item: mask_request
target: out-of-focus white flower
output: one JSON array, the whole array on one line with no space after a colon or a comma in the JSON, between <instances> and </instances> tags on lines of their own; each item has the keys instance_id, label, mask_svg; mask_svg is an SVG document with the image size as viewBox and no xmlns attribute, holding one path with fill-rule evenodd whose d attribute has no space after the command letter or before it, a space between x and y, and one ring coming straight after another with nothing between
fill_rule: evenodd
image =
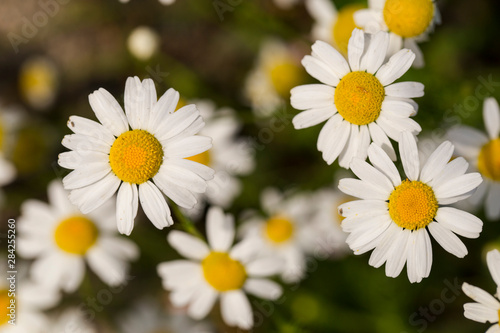
<instances>
[{"instance_id":1,"label":"out-of-focus white flower","mask_svg":"<svg viewBox=\"0 0 500 333\"><path fill-rule=\"evenodd\" d=\"M45 57L35 57L27 60L22 64L19 80L19 84L21 95L30 106L38 110L44 110L50 107L54 102L58 92L59 86L59 73L57 68L53 61Z\"/></svg>"},{"instance_id":2,"label":"out-of-focus white flower","mask_svg":"<svg viewBox=\"0 0 500 333\"><path fill-rule=\"evenodd\" d=\"M157 32L151 28L146 26L139 26L132 31L129 36L127 40L127 46L130 53L138 59L144 61L148 60L154 54L158 51L160 40L160 38Z\"/></svg>"}]
</instances>

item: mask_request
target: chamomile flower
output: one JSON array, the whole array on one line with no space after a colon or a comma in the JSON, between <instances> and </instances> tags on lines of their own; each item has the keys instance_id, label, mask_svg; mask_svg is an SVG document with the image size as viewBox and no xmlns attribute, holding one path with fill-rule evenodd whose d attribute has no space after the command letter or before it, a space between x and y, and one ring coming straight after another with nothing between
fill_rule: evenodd
<instances>
[{"instance_id":1,"label":"chamomile flower","mask_svg":"<svg viewBox=\"0 0 500 333\"><path fill-rule=\"evenodd\" d=\"M57 95L59 86L59 75L58 70L54 63L49 58L43 57L35 57L24 62L21 69L19 80L20 91L22 96L30 106L38 110L44 110L53 104Z\"/></svg>"},{"instance_id":2,"label":"chamomile flower","mask_svg":"<svg viewBox=\"0 0 500 333\"><path fill-rule=\"evenodd\" d=\"M240 192L242 187L241 182L236 176L249 174L255 168L254 153L246 140L236 138L237 133L240 128L240 124L235 116L234 111L228 108L222 108L216 111L215 105L210 101L195 101L206 124L204 128L200 131L200 134L212 138L212 148L200 154L187 158L188 159L205 165L213 169L215 172L214 178L208 182L208 187L205 193L198 195L199 201L206 201L211 204L224 208L228 207ZM200 210L204 205L196 205Z\"/></svg>"},{"instance_id":3,"label":"chamomile flower","mask_svg":"<svg viewBox=\"0 0 500 333\"><path fill-rule=\"evenodd\" d=\"M487 264L491 275L497 286L497 290L495 294L496 298L492 296L482 289L463 282L462 289L465 294L478 303L468 303L464 304L464 316L469 319L477 322L484 323L488 322L495 324L486 331L488 333L500 333L499 319L500 309L500 304L499 300L500 294L500 252L497 250L492 250L487 253Z\"/></svg>"},{"instance_id":4,"label":"chamomile flower","mask_svg":"<svg viewBox=\"0 0 500 333\"><path fill-rule=\"evenodd\" d=\"M213 178L214 171L202 164L184 159L204 152L211 147L211 138L194 135L205 125L195 105L187 105L174 113L179 97L179 93L170 88L157 102L156 92L153 81L149 78L141 82L137 77L127 79L125 90L125 113L112 95L102 88L89 95L89 100L92 108L101 124L78 116L69 117L68 126L75 134L65 136L61 144L72 151L59 154L59 163L62 167L75 170L63 179L64 188L71 190L70 199L85 214L91 212L118 192L116 214L119 233L128 235L133 231L135 217L140 203L146 215L157 228L161 229L173 224L170 210L162 192L181 207L192 208L197 202L193 193L205 192L207 186L206 181Z\"/></svg>"},{"instance_id":5,"label":"chamomile flower","mask_svg":"<svg viewBox=\"0 0 500 333\"><path fill-rule=\"evenodd\" d=\"M360 28L355 25L353 16L355 12L365 7L361 4L354 3L346 5L338 11L330 0L306 0L305 4L308 11L315 21L312 31L312 37L316 40L321 40L329 43L338 49L343 55L347 56L348 43L352 33L355 28Z\"/></svg>"},{"instance_id":6,"label":"chamomile flower","mask_svg":"<svg viewBox=\"0 0 500 333\"><path fill-rule=\"evenodd\" d=\"M415 57L412 51L404 49L400 51L383 64L389 41L388 33L380 32L368 38L361 30L355 28L349 41L348 54L348 61L330 45L318 40L312 47L312 56L307 56L301 61L308 73L323 83L298 86L291 90L291 103L294 108L305 111L300 113L293 118L294 128L299 129L313 126L327 120L318 137L317 147L323 154L323 159L330 165L338 158L340 167L348 168L353 157L366 158L368 147L371 141L380 145L394 161L396 156L389 138L398 141L402 131L409 131L417 135L421 130L419 124L409 117L416 113L417 106L411 98L423 96L423 84L416 82L406 82L392 83L409 69Z\"/></svg>"},{"instance_id":7,"label":"chamomile flower","mask_svg":"<svg viewBox=\"0 0 500 333\"><path fill-rule=\"evenodd\" d=\"M115 209L113 201L109 201L94 212L84 215L73 205L68 201L68 192L64 190L61 183L56 180L49 183L48 190L49 204L36 200L27 200L21 207L22 214L18 221L18 252L23 258L35 259L30 269L30 273L33 280L43 285L53 288L60 288L67 292L74 292L80 285L85 273L85 263L108 285L117 286L125 281L129 261L138 257L138 248L133 242L116 234Z\"/></svg>"},{"instance_id":8,"label":"chamomile flower","mask_svg":"<svg viewBox=\"0 0 500 333\"><path fill-rule=\"evenodd\" d=\"M146 61L152 57L158 50L160 42L160 37L158 33L150 27L144 26L139 26L133 30L130 34L127 39L127 46L130 53L139 60Z\"/></svg>"},{"instance_id":9,"label":"chamomile flower","mask_svg":"<svg viewBox=\"0 0 500 333\"><path fill-rule=\"evenodd\" d=\"M223 320L229 325L249 330L253 325L253 316L250 303L244 292L253 294L261 298L275 300L281 296L282 290L279 284L264 278L277 273L281 269L279 259L264 257L259 258L255 256L260 244L253 241L244 241L232 246L234 238L234 225L232 216L224 214L220 208L212 206L207 215L207 227L208 245L203 241L195 237L180 231L171 231L167 237L170 245L189 260L178 260L161 263L158 267L158 273L162 277L164 289L171 290L170 299L174 306L181 307L188 306L187 314L195 319L200 319L206 316L213 306L216 300L220 297L221 311Z\"/></svg>"},{"instance_id":10,"label":"chamomile flower","mask_svg":"<svg viewBox=\"0 0 500 333\"><path fill-rule=\"evenodd\" d=\"M277 190L273 188L268 188L263 191L261 195L261 206L266 216L264 217L259 215L249 216L240 228L240 233L244 239L254 240L259 241L262 245L260 250L263 256L274 256L281 259L284 263L281 273L281 278L288 283L293 283L299 281L304 277L306 266L306 253L314 250L316 243L313 244L312 235L317 235L313 232L311 232L309 224L312 213L312 201L309 194L296 194L288 197L282 194Z\"/></svg>"},{"instance_id":11,"label":"chamomile flower","mask_svg":"<svg viewBox=\"0 0 500 333\"><path fill-rule=\"evenodd\" d=\"M390 35L390 40L388 54L389 57L403 48L407 48L411 50L417 55L413 66L418 67L424 67L424 59L421 51L417 43L427 40L429 34L433 31L436 24L440 24L441 20L439 11L433 0L369 0L369 8L360 10L354 14L354 19L357 25L361 27L366 31L370 33L376 33L379 31L387 31Z\"/></svg>"},{"instance_id":12,"label":"chamomile flower","mask_svg":"<svg viewBox=\"0 0 500 333\"><path fill-rule=\"evenodd\" d=\"M21 275L16 276L14 292L9 291L11 288L9 280L5 278L0 279L0 333L46 333L49 325L49 318L42 312L53 307L58 304L61 298L59 291L53 288L48 288L32 281ZM4 272L8 271L6 259L0 262L0 268ZM12 312L13 316L12 318L8 316Z\"/></svg>"},{"instance_id":13,"label":"chamomile flower","mask_svg":"<svg viewBox=\"0 0 500 333\"><path fill-rule=\"evenodd\" d=\"M484 203L485 211L487 218L493 220L498 220L500 217L500 110L497 101L493 98L488 98L484 101L483 112L483 117L486 129L486 135L482 132L473 128L465 126L458 126L453 128L448 132L448 136L455 145L458 152L466 158L471 164L473 168L481 173L485 181L480 186L474 195L470 197L469 202L475 209Z\"/></svg>"},{"instance_id":14,"label":"chamomile flower","mask_svg":"<svg viewBox=\"0 0 500 333\"><path fill-rule=\"evenodd\" d=\"M252 107L255 114L259 116L268 116L284 105L286 99L290 98L290 89L300 83L304 75L302 68L300 68L299 59L294 53L291 48L280 41L274 40L267 40L262 46L255 67L249 74L245 83L244 92Z\"/></svg>"},{"instance_id":15,"label":"chamomile flower","mask_svg":"<svg viewBox=\"0 0 500 333\"><path fill-rule=\"evenodd\" d=\"M345 193L361 199L340 205L338 210L345 218L342 223L342 229L350 234L346 241L355 254L362 254L374 249L368 264L377 268L386 262L385 271L388 277L398 277L406 262L409 282L419 282L430 274L432 262L432 252L429 234L447 251L460 258L467 254L467 248L456 234L468 238L478 238L482 228L482 221L473 215L455 208L445 206L469 197L482 180L478 173L465 173L469 165L462 156L450 161L454 148L450 142L445 141L429 157L421 169L415 137L410 132L403 132L399 147L406 179L402 180L400 174L387 154L377 144L372 144L367 152L372 165L358 158L354 158L350 168L360 179L341 179L338 188Z\"/></svg>"}]
</instances>

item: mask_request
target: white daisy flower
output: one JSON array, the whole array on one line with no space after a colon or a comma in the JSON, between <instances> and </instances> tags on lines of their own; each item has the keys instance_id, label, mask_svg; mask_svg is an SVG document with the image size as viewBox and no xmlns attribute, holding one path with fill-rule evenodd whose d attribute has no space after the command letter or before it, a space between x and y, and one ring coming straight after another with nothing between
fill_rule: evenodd
<instances>
[{"instance_id":1,"label":"white daisy flower","mask_svg":"<svg viewBox=\"0 0 500 333\"><path fill-rule=\"evenodd\" d=\"M482 180L478 173L465 174L469 164L461 156L449 162L455 148L448 140L438 147L421 168L415 138L410 132L403 132L399 145L402 163L407 178L402 181L399 172L387 154L377 144L372 144L367 152L372 165L358 158L353 159L351 170L361 179L341 179L338 188L345 193L361 199L343 204L339 208L339 212L346 218L342 223L342 229L350 234L347 239L350 248L358 255L373 250L368 264L377 268L386 262L385 271L388 277L397 277L407 262L407 271L410 282L419 282L430 274L432 262L432 252L429 234L447 251L460 258L467 254L467 248L455 234L468 238L478 238L482 228L482 221L473 215L455 208L445 206L469 197Z\"/></svg>"},{"instance_id":2,"label":"white daisy flower","mask_svg":"<svg viewBox=\"0 0 500 333\"><path fill-rule=\"evenodd\" d=\"M483 112L483 117L486 129L487 135L482 132L467 126L458 126L453 128L448 132L448 136L455 145L458 152L466 158L471 164L473 168L481 173L485 180L481 185L476 192L468 201L475 209L484 203L486 217L491 220L498 220L500 217L500 110L497 101L493 98L488 98L484 101Z\"/></svg>"},{"instance_id":3,"label":"white daisy flower","mask_svg":"<svg viewBox=\"0 0 500 333\"><path fill-rule=\"evenodd\" d=\"M291 48L280 41L272 39L263 43L254 69L250 72L245 82L244 91L245 96L249 100L254 112L258 116L269 116L279 108L285 106L285 99L290 98L290 89L298 84L302 81L303 73L299 63L299 58L292 52Z\"/></svg>"},{"instance_id":4,"label":"white daisy flower","mask_svg":"<svg viewBox=\"0 0 500 333\"><path fill-rule=\"evenodd\" d=\"M482 289L463 282L462 289L465 294L478 303L468 303L464 304L464 316L471 320L482 323L495 323L485 332L490 333L500 333L499 317L500 313L500 303L498 300L500 296L500 253L497 249L487 252L487 264L491 275L497 286L496 298L492 296Z\"/></svg>"},{"instance_id":5,"label":"white daisy flower","mask_svg":"<svg viewBox=\"0 0 500 333\"><path fill-rule=\"evenodd\" d=\"M52 308L59 303L61 296L58 290L37 284L27 279L21 275L16 275L16 284L15 297L10 290L9 282L6 278L0 279L0 333L46 333L49 323L49 319L42 311ZM8 323L11 319L8 315L11 311L10 306L14 300L15 308L15 326ZM7 263L5 259L0 262L0 268L3 272L7 272Z\"/></svg>"},{"instance_id":6,"label":"white daisy flower","mask_svg":"<svg viewBox=\"0 0 500 333\"><path fill-rule=\"evenodd\" d=\"M288 283L294 283L300 281L304 276L306 268L306 252L314 251L316 243L312 244L315 233L311 231L309 224L312 213L312 204L313 202L308 194L296 194L287 198L274 188L268 188L263 191L261 195L261 205L266 217L256 215L250 218L243 223L240 228L240 232L245 239L250 239L259 241L262 245L260 250L263 256L274 256L281 259L284 263L281 273L281 278Z\"/></svg>"},{"instance_id":7,"label":"white daisy flower","mask_svg":"<svg viewBox=\"0 0 500 333\"><path fill-rule=\"evenodd\" d=\"M235 116L234 111L229 108L222 108L216 112L213 102L204 100L195 102L199 109L201 115L206 123L205 127L200 131L200 134L212 138L212 148L200 154L187 158L188 159L205 165L213 169L215 172L214 178L208 182L208 187L205 193L197 195L198 198L209 203L226 209L233 201L236 196L241 192L242 186L241 181L235 176L246 175L253 171L255 166L254 155L254 151L250 146L246 140L236 138L236 135L240 128L240 124ZM197 205L196 208L202 209L204 205Z\"/></svg>"},{"instance_id":8,"label":"white daisy flower","mask_svg":"<svg viewBox=\"0 0 500 333\"><path fill-rule=\"evenodd\" d=\"M68 192L63 189L62 184L58 181L52 181L48 187L48 196L50 205L37 200L27 200L21 207L22 214L18 221L18 254L25 258L34 259L30 272L33 279L43 285L61 289L67 292L73 292L78 288L85 274L85 262L108 285L117 286L125 281L129 261L137 258L139 253L138 247L131 241L116 234L115 210L114 203L110 201L94 212L84 215L73 205L68 201Z\"/></svg>"},{"instance_id":9,"label":"white daisy flower","mask_svg":"<svg viewBox=\"0 0 500 333\"><path fill-rule=\"evenodd\" d=\"M152 57L158 50L160 42L160 37L158 33L150 27L144 26L139 26L134 29L130 34L127 39L127 46L130 53L139 60L146 61Z\"/></svg>"},{"instance_id":10,"label":"white daisy flower","mask_svg":"<svg viewBox=\"0 0 500 333\"><path fill-rule=\"evenodd\" d=\"M205 125L195 105L187 105L174 113L179 97L178 92L170 88L158 101L153 81L149 78L141 82L137 77L127 79L125 90L125 113L112 95L102 88L89 95L89 100L92 108L101 124L78 116L69 117L68 126L75 134L65 136L61 144L72 151L59 154L59 163L62 167L75 170L63 179L64 188L71 190L70 199L85 214L91 212L118 192L116 214L119 233L128 235L133 231L135 217L140 203L146 215L157 228L161 229L173 224L170 210L162 192L181 207L192 208L196 203L195 193L205 192L207 186L206 181L212 178L214 173L210 168L184 158L204 152L211 147L211 138L194 135Z\"/></svg>"},{"instance_id":11,"label":"white daisy flower","mask_svg":"<svg viewBox=\"0 0 500 333\"><path fill-rule=\"evenodd\" d=\"M158 273L162 277L164 289L171 290L170 299L174 306L181 307L188 306L188 315L195 319L200 319L206 316L220 295L222 318L229 325L249 330L253 325L253 315L250 303L246 296L244 290L261 298L274 300L280 297L282 293L282 289L280 285L264 277L276 274L281 269L279 260L269 257L257 258L255 254L259 247L258 243L251 241L240 242L231 248L234 238L234 224L232 216L224 214L220 208L212 206L207 215L207 226L208 246L204 241L185 233L177 231L171 231L168 236L169 243L181 254L191 260L179 260L161 263L158 267Z\"/></svg>"},{"instance_id":12,"label":"white daisy flower","mask_svg":"<svg viewBox=\"0 0 500 333\"><path fill-rule=\"evenodd\" d=\"M344 5L338 12L331 0L306 0L305 4L308 11L315 21L312 30L312 36L314 40L322 40L332 45L344 55L347 55L348 43L354 28L360 28L355 24L353 15L357 11L366 7L364 5L357 3Z\"/></svg>"},{"instance_id":13,"label":"white daisy flower","mask_svg":"<svg viewBox=\"0 0 500 333\"><path fill-rule=\"evenodd\" d=\"M411 50L417 55L413 66L420 68L424 66L424 59L421 51L417 43L427 40L428 36L434 29L435 25L441 23L441 19L439 11L433 0L368 0L369 8L360 10L354 14L355 23L369 33L376 33L380 31L385 31L390 33L390 40L388 52L389 57L403 48L407 48Z\"/></svg>"},{"instance_id":14,"label":"white daisy flower","mask_svg":"<svg viewBox=\"0 0 500 333\"><path fill-rule=\"evenodd\" d=\"M294 128L299 129L310 127L327 120L318 137L317 147L323 154L323 159L330 165L338 158L340 167L348 168L351 160L355 157L366 159L368 146L372 140L383 148L394 161L396 156L389 138L397 141L402 131L409 131L417 135L421 130L420 125L408 117L415 115L417 106L411 98L423 96L423 84L416 82L406 82L392 83L409 69L415 57L411 51L405 49L392 56L387 63L383 64L389 40L388 33L381 32L372 36L364 34L362 30L355 29L349 42L348 53L348 61L336 50L326 42L318 41L312 46L312 56L307 56L301 61L308 73L323 83L299 86L292 89L291 103L294 108L305 111L300 113L293 118Z\"/></svg>"},{"instance_id":15,"label":"white daisy flower","mask_svg":"<svg viewBox=\"0 0 500 333\"><path fill-rule=\"evenodd\" d=\"M151 299L145 299L134 304L131 309L118 318L119 333L135 333L139 332L146 333L157 333L161 332L180 333L211 333L215 332L214 328L206 322L199 322L192 319L180 310L167 309L158 302Z\"/></svg>"}]
</instances>

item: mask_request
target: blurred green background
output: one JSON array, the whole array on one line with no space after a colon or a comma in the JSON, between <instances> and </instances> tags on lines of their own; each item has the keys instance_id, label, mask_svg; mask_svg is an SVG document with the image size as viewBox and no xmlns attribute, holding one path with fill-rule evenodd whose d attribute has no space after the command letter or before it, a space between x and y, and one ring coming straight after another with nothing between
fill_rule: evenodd
<instances>
[{"instance_id":1,"label":"blurred green background","mask_svg":"<svg viewBox=\"0 0 500 333\"><path fill-rule=\"evenodd\" d=\"M63 177L67 172L57 165L57 154L65 150L60 144L62 137L69 132L65 124L70 114L96 119L87 101L89 93L101 87L109 91L121 102L126 78L130 76L153 77L159 95L172 86L186 99L209 98L221 106L229 106L235 109L243 124L241 135L254 139L257 145L257 167L253 174L243 178L245 188L229 211L237 215L247 208L259 208L259 192L267 186L313 190L332 185L337 166L326 166L316 148L316 141L321 125L298 131L293 129L291 118L298 112L288 104L277 119L286 126L264 143L259 138L263 128L269 128L273 118L256 119L243 96L242 89L246 76L254 65L261 43L270 36L294 44L304 55L310 53L312 20L302 3L289 10L280 10L270 1L258 0L224 1L230 8L220 17L211 0L179 0L172 6L163 6L156 0L132 0L127 5L115 0L70 0L54 9L54 14L29 37L24 36L17 53L12 45L12 33L22 36L22 28L42 9L40 1L1 0L0 6L0 107L17 107L23 115L11 157L19 172L17 180L3 188L6 198L1 213L1 221L18 216L21 203L28 198L46 199L46 186L51 179ZM311 260L307 278L296 286L286 286L282 302L273 305L256 300L264 319L254 332L429 332L484 332L489 325L472 322L463 317L463 304L470 301L456 286L466 281L493 293L495 287L484 262L486 249L500 243L500 221L487 221L482 211L477 214L485 223L480 239L463 239L470 253L463 259L454 258L433 241L434 261L430 277L417 284L409 284L405 271L396 279L386 277L383 270L368 266L369 255L348 256L340 260ZM500 28L500 2L493 0L436 1L442 15L442 23L425 43L420 44L426 61L424 69L411 69L402 79L406 81L419 81L425 85L425 96L416 100L420 108L415 120L420 123L424 134L441 137L445 129L461 122L483 130L482 97L476 95L476 88L486 81L493 82L487 94L500 100L500 44L497 39ZM141 258L133 265L131 274L137 276L130 287L116 297L98 320L108 320L140 295L157 293L162 288L155 268L159 262L178 257L164 240L168 230L157 230L141 215L131 237L141 247ZM42 110L30 104L23 95L20 76L25 63L38 55L52 61L58 73L55 100ZM132 30L141 24L153 28L161 38L159 51L148 61L137 60L127 51L126 40ZM86 291L84 286L80 294L71 295L65 299L65 304L77 304ZM221 332L232 331L221 324L216 309L212 315ZM98 289L103 283L91 275L87 283ZM335 1L335 5L339 8L352 1ZM2 232L5 238L6 223L2 223ZM313 83L314 79L307 77L306 81Z\"/></svg>"}]
</instances>

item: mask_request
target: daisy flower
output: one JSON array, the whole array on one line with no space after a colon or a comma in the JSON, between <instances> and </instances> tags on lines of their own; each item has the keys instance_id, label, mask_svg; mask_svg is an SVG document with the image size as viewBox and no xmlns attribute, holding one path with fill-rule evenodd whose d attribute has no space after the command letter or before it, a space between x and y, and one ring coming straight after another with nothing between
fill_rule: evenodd
<instances>
[{"instance_id":1,"label":"daisy flower","mask_svg":"<svg viewBox=\"0 0 500 333\"><path fill-rule=\"evenodd\" d=\"M500 253L497 249L487 252L487 264L491 275L497 286L496 298L492 296L482 289L463 282L462 289L465 294L478 303L468 303L464 304L464 316L471 320L482 323L495 323L485 332L490 333L500 333L499 319L500 309L500 302L498 301L500 294Z\"/></svg>"},{"instance_id":2,"label":"daisy flower","mask_svg":"<svg viewBox=\"0 0 500 333\"><path fill-rule=\"evenodd\" d=\"M242 186L241 181L235 176L242 175L246 175L253 171L255 166L254 153L247 141L241 139L237 139L236 135L240 128L240 124L235 116L234 111L228 108L222 108L216 112L215 105L210 101L196 101L200 113L206 123L205 127L200 131L200 134L212 138L212 148L200 154L187 158L188 159L205 165L213 169L215 172L214 178L208 182L208 187L205 193L196 196L209 203L223 208L227 208L241 191ZM197 208L203 208L203 205L197 205Z\"/></svg>"},{"instance_id":3,"label":"daisy flower","mask_svg":"<svg viewBox=\"0 0 500 333\"><path fill-rule=\"evenodd\" d=\"M305 111L300 113L293 118L294 128L299 129L310 127L327 120L318 137L317 147L323 154L323 159L330 165L338 158L340 167L348 168L353 157L366 158L367 150L371 140L382 147L394 161L396 156L389 138L398 141L401 132L406 130L416 134L421 131L421 127L410 117L416 113L417 106L410 98L423 96L424 85L417 82L406 82L392 83L409 69L415 57L412 51L404 49L392 56L387 63L383 64L389 40L388 34L383 31L368 38L360 29L355 29L349 41L348 54L348 61L330 45L318 40L312 47L312 56L305 56L302 62L308 73L323 83L304 85L293 88L291 92L291 103L294 108Z\"/></svg>"},{"instance_id":4,"label":"daisy flower","mask_svg":"<svg viewBox=\"0 0 500 333\"><path fill-rule=\"evenodd\" d=\"M245 96L249 100L255 114L259 116L268 116L284 105L286 99L290 98L290 89L300 83L304 75L299 63L299 58L292 51L290 47L278 40L270 39L265 42L261 47L257 62L254 68L249 74L245 82L244 91Z\"/></svg>"},{"instance_id":5,"label":"daisy flower","mask_svg":"<svg viewBox=\"0 0 500 333\"><path fill-rule=\"evenodd\" d=\"M139 332L146 333L157 333L161 332L180 333L212 333L216 330L206 322L201 322L195 321L186 315L183 310L167 309L159 302L151 299L145 299L136 303L126 312L121 315L118 321L119 333L135 333Z\"/></svg>"},{"instance_id":6,"label":"daisy flower","mask_svg":"<svg viewBox=\"0 0 500 333\"><path fill-rule=\"evenodd\" d=\"M343 55L347 55L348 43L353 30L360 27L355 24L353 16L356 11L357 11L366 7L361 4L348 4L344 6L338 11L330 0L306 0L305 4L308 11L315 21L312 30L312 37L316 40L321 40L329 43L339 50Z\"/></svg>"},{"instance_id":7,"label":"daisy flower","mask_svg":"<svg viewBox=\"0 0 500 333\"><path fill-rule=\"evenodd\" d=\"M160 42L160 37L158 33L150 27L144 26L139 26L133 30L130 34L127 39L127 47L130 53L136 58L142 61L146 61L152 57L158 50Z\"/></svg>"},{"instance_id":8,"label":"daisy flower","mask_svg":"<svg viewBox=\"0 0 500 333\"><path fill-rule=\"evenodd\" d=\"M468 200L472 206L476 208L484 203L486 217L491 220L498 220L500 217L500 112L498 102L493 98L488 98L484 101L483 112L483 117L486 129L486 134L473 128L466 126L459 126L455 127L448 132L448 136L455 145L458 152L466 158L471 164L474 169L479 171L485 180L481 185L473 196Z\"/></svg>"},{"instance_id":9,"label":"daisy flower","mask_svg":"<svg viewBox=\"0 0 500 333\"><path fill-rule=\"evenodd\" d=\"M429 232L446 251L462 259L467 253L467 248L455 234L468 238L478 238L482 228L482 221L473 215L458 209L446 206L470 196L482 180L478 173L465 173L469 165L461 156L449 162L455 147L448 141L443 142L430 156L421 169L415 138L410 132L403 132L399 147L406 179L402 180L394 164L383 150L374 143L369 147L368 154L372 165L358 158L354 158L350 168L359 179L341 179L338 188L345 193L361 199L340 205L338 210L345 218L342 224L342 229L350 234L346 241L355 254L359 255L374 249L368 264L377 268L386 262L385 271L388 277L397 277L407 262L407 271L410 282L419 282L430 274L432 262L432 252Z\"/></svg>"},{"instance_id":10,"label":"daisy flower","mask_svg":"<svg viewBox=\"0 0 500 333\"><path fill-rule=\"evenodd\" d=\"M114 202L109 201L94 212L84 215L73 205L68 201L68 192L64 190L61 183L55 180L48 185L48 196L50 205L37 200L27 200L21 207L22 214L19 218L18 223L19 234L18 239L18 252L23 258L35 259L31 267L30 273L32 278L43 285L61 289L67 292L73 292L79 287L85 274L85 262L108 285L117 286L125 281L129 261L137 258L139 253L138 247L131 241L116 234Z\"/></svg>"},{"instance_id":11,"label":"daisy flower","mask_svg":"<svg viewBox=\"0 0 500 333\"><path fill-rule=\"evenodd\" d=\"M22 117L19 110L14 108L7 108L1 105L0 106L0 188L12 182L15 178L17 174L17 171L14 165L7 157L12 155L12 151L15 143L15 134L22 119Z\"/></svg>"},{"instance_id":12,"label":"daisy flower","mask_svg":"<svg viewBox=\"0 0 500 333\"><path fill-rule=\"evenodd\" d=\"M197 202L193 193L205 192L207 186L206 181L212 178L214 173L210 168L184 158L202 153L211 147L211 138L194 135L205 125L195 105L187 105L174 113L179 97L179 93L170 88L157 102L156 92L153 81L149 78L141 82L137 77L127 79L125 90L125 113L112 95L102 88L89 95L90 104L101 124L78 116L69 117L68 126L75 134L65 136L61 144L72 151L59 154L59 163L62 167L75 170L63 179L64 188L71 190L70 199L85 214L91 212L118 192L116 214L119 233L128 235L132 232L138 208L139 200L146 215L157 228L161 229L173 224L170 210L162 192L181 207L192 208Z\"/></svg>"},{"instance_id":13,"label":"daisy flower","mask_svg":"<svg viewBox=\"0 0 500 333\"><path fill-rule=\"evenodd\" d=\"M241 235L246 239L254 240L261 243L260 252L265 256L273 256L281 259L284 263L281 273L281 278L288 283L294 283L300 281L304 276L306 268L306 252L309 252L315 248L317 244L312 236L318 235L311 231L309 224L312 213L312 208L313 202L309 194L296 194L287 198L277 190L273 188L268 188L263 191L261 195L261 206L267 217L257 215L249 217L241 226L240 231Z\"/></svg>"},{"instance_id":14,"label":"daisy flower","mask_svg":"<svg viewBox=\"0 0 500 333\"><path fill-rule=\"evenodd\" d=\"M43 311L51 308L58 304L61 298L60 292L52 288L47 288L25 278L25 276L17 275L15 298L10 291L9 280L4 278L0 280L0 333L46 333L50 321ZM10 311L9 307L12 299L15 303L15 325L11 325L8 320L12 319L8 315ZM7 263L5 259L0 262L0 268L3 272L7 272Z\"/></svg>"},{"instance_id":15,"label":"daisy flower","mask_svg":"<svg viewBox=\"0 0 500 333\"><path fill-rule=\"evenodd\" d=\"M21 95L30 106L38 110L46 110L54 103L59 89L59 73L57 68L53 61L48 58L39 56L26 60L22 65L19 78L19 84Z\"/></svg>"},{"instance_id":16,"label":"daisy flower","mask_svg":"<svg viewBox=\"0 0 500 333\"><path fill-rule=\"evenodd\" d=\"M368 0L369 8L357 11L354 15L355 23L369 33L376 33L379 31L385 31L390 33L390 39L388 56L392 55L403 48L407 48L411 50L416 54L416 58L413 64L416 67L424 67L424 61L422 53L417 43L427 40L429 34L433 31L436 24L440 24L441 20L439 11L433 0Z\"/></svg>"},{"instance_id":17,"label":"daisy flower","mask_svg":"<svg viewBox=\"0 0 500 333\"><path fill-rule=\"evenodd\" d=\"M179 307L188 306L187 314L195 319L200 319L206 316L213 306L216 300L220 297L221 311L223 320L229 325L249 330L253 325L253 316L251 306L245 292L253 294L261 298L275 300L281 296L282 290L279 284L263 277L273 275L281 269L279 260L267 257L256 258L255 253L258 248L258 243L250 241L241 242L231 247L234 239L234 225L232 216L224 214L220 208L212 206L207 215L207 227L208 245L203 241L191 235L178 231L171 231L167 237L170 245L189 260L176 260L159 264L158 273L162 277L164 289L171 290L170 299L173 305Z\"/></svg>"}]
</instances>

